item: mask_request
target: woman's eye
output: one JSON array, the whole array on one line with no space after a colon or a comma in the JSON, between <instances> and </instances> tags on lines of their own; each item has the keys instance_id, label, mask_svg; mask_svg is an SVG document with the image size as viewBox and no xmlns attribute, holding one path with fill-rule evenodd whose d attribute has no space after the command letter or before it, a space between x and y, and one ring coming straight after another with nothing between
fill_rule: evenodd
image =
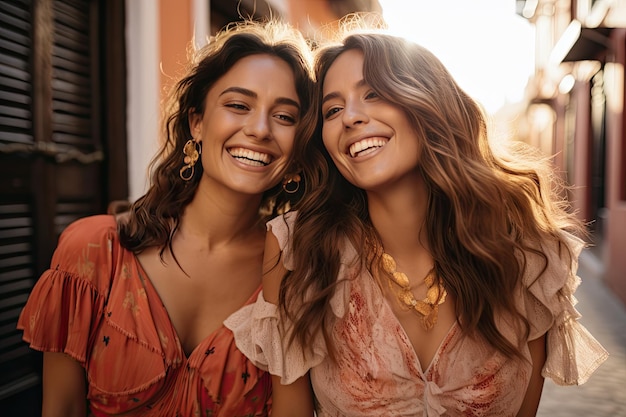
<instances>
[{"instance_id":1,"label":"woman's eye","mask_svg":"<svg viewBox=\"0 0 626 417\"><path fill-rule=\"evenodd\" d=\"M296 118L288 114L278 114L276 117L281 120L289 123L290 124L295 124L297 120Z\"/></svg>"},{"instance_id":2,"label":"woman's eye","mask_svg":"<svg viewBox=\"0 0 626 417\"><path fill-rule=\"evenodd\" d=\"M248 108L246 105L239 103L228 103L230 104L226 104L226 107L232 108L238 110L248 110Z\"/></svg>"},{"instance_id":3,"label":"woman's eye","mask_svg":"<svg viewBox=\"0 0 626 417\"><path fill-rule=\"evenodd\" d=\"M376 92L372 91L371 91L367 93L365 97L367 99L378 98L379 96Z\"/></svg>"},{"instance_id":4,"label":"woman's eye","mask_svg":"<svg viewBox=\"0 0 626 417\"><path fill-rule=\"evenodd\" d=\"M329 109L322 115L324 115L324 119L328 119L332 117L334 115L342 109L338 107L334 107Z\"/></svg>"}]
</instances>

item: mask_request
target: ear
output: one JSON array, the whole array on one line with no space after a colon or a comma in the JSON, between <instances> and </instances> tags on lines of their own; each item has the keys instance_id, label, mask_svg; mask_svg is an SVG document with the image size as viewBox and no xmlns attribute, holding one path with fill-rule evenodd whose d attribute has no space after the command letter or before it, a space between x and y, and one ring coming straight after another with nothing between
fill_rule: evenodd
<instances>
[{"instance_id":1,"label":"ear","mask_svg":"<svg viewBox=\"0 0 626 417\"><path fill-rule=\"evenodd\" d=\"M195 108L191 108L188 112L188 121L190 129L191 136L198 142L202 135L202 114L196 113Z\"/></svg>"}]
</instances>

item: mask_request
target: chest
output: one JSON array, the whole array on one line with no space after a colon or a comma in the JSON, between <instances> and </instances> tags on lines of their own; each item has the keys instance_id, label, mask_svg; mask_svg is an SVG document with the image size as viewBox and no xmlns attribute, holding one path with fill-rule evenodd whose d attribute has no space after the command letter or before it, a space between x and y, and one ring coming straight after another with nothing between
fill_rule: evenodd
<instances>
[{"instance_id":1,"label":"chest","mask_svg":"<svg viewBox=\"0 0 626 417\"><path fill-rule=\"evenodd\" d=\"M384 301L390 323L396 328L400 338L406 337L407 344L414 352L422 371L426 372L438 353L438 351L444 343L457 319L455 314L453 297L448 297L445 303L436 307L434 316L436 320L432 328L426 329L423 323L424 317L400 302L394 294L387 294Z\"/></svg>"},{"instance_id":2,"label":"chest","mask_svg":"<svg viewBox=\"0 0 626 417\"><path fill-rule=\"evenodd\" d=\"M223 321L247 302L261 284L261 269L262 257L251 251L234 256L226 253L200 254L185 254L177 257L178 263L172 257L163 263L156 252L140 254L139 259L148 279L164 308L186 355L190 354L197 345L210 334L222 326Z\"/></svg>"},{"instance_id":3,"label":"chest","mask_svg":"<svg viewBox=\"0 0 626 417\"><path fill-rule=\"evenodd\" d=\"M367 333L369 329L384 328L397 339L400 347L405 350L404 354L409 361L415 362L415 366L420 372L425 373L433 361L456 321L454 296L448 294L441 304L430 305L428 310L421 308L414 308L404 302L405 298L399 297L403 294L390 282L381 279L381 286L370 276L365 276L352 286L350 298L350 312L356 316L351 319L355 322L360 322L363 327L362 332ZM416 293L411 295L416 299L421 300L425 298L425 294ZM373 340L377 337L377 332L369 331ZM423 314L427 310L429 314Z\"/></svg>"},{"instance_id":4,"label":"chest","mask_svg":"<svg viewBox=\"0 0 626 417\"><path fill-rule=\"evenodd\" d=\"M455 320L449 326L441 314L442 335L440 339L433 337L432 343L423 341L423 330L411 331L411 326L420 329L417 321L404 316L402 309L397 315L390 303L372 288L359 288L351 290L344 316L337 319L333 328L333 338L336 348L336 363L328 359L311 370L312 385L322 408L330 415L365 416L389 415L392 409L394 415L423 415L428 408L427 415L461 416L466 415L488 415L514 415L525 392L523 388L528 382L528 366L525 362L511 361L489 346L485 340L472 338L464 334ZM460 411L472 409L472 413L465 414Z\"/></svg>"}]
</instances>

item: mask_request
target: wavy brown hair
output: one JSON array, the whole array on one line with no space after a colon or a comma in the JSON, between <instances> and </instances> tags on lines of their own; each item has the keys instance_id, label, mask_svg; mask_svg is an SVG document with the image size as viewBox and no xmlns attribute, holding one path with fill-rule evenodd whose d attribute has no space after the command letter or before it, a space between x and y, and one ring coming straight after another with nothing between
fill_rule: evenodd
<instances>
[{"instance_id":1,"label":"wavy brown hair","mask_svg":"<svg viewBox=\"0 0 626 417\"><path fill-rule=\"evenodd\" d=\"M515 142L508 156L497 156L488 143L486 118L479 105L461 89L441 62L428 50L402 38L380 33L351 33L338 42L324 46L316 51L315 70L318 83L316 98L319 112L324 77L336 58L346 50L359 49L364 55L364 79L383 99L404 109L421 142L421 160L419 169L429 192L427 211L424 222L437 273L448 291L456 297L456 313L462 328L469 333L477 332L508 357L520 356L519 348L504 337L497 328L495 317L503 313L512 315L528 336L529 324L515 308L514 291L524 273L527 253L537 253L548 263L542 251L543 244L559 246L566 257L572 257L571 249L564 241L562 229L578 235L584 234L584 228L568 210L561 183L547 161ZM312 339L321 331L332 355L333 345L329 332L334 318L329 303L336 286L342 253L346 242L351 242L359 254L362 267L367 268L376 276L382 244L370 220L365 192L346 181L334 165L322 142L320 115L316 135L307 144L303 175L308 183L307 194L300 203L293 233L294 268L282 281L279 299L282 310L295 323L292 338L309 347Z\"/></svg>"},{"instance_id":2,"label":"wavy brown hair","mask_svg":"<svg viewBox=\"0 0 626 417\"><path fill-rule=\"evenodd\" d=\"M316 114L312 99L313 89L311 49L301 33L287 24L272 20L262 22L248 21L233 23L226 27L209 41L208 45L197 51L190 60L188 72L175 86L169 99L168 114L164 121L165 141L151 163L151 186L146 193L131 205L127 220L119 223L120 239L123 246L137 253L149 247L161 247L161 252L171 244L171 238L179 224L181 214L194 196L203 173L201 158L195 164L195 175L187 182L180 178L179 172L183 164L183 146L192 137L189 122L189 113L204 114L206 96L213 85L241 59L251 55L266 54L277 57L287 63L293 71L300 104L300 112L295 137L294 152L305 144L304 139L310 137L315 127ZM259 217L260 221L276 214L288 201L288 196L282 192L281 184L277 185L264 193ZM290 170L297 169L292 157Z\"/></svg>"}]
</instances>

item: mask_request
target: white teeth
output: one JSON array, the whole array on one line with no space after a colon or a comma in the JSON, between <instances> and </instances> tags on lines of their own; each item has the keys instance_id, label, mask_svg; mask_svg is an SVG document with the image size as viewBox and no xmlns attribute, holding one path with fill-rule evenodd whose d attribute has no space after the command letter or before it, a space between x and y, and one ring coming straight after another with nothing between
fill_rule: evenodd
<instances>
[{"instance_id":1,"label":"white teeth","mask_svg":"<svg viewBox=\"0 0 626 417\"><path fill-rule=\"evenodd\" d=\"M262 153L254 151L244 148L231 148L228 152L235 158L242 162L252 166L265 166L270 163L272 158L269 154Z\"/></svg>"},{"instance_id":2,"label":"white teeth","mask_svg":"<svg viewBox=\"0 0 626 417\"><path fill-rule=\"evenodd\" d=\"M363 155L369 153L363 151L372 151L385 145L387 142L386 140L379 138L369 138L362 140L351 145L349 149L349 152L352 157L356 157L359 154Z\"/></svg>"}]
</instances>

